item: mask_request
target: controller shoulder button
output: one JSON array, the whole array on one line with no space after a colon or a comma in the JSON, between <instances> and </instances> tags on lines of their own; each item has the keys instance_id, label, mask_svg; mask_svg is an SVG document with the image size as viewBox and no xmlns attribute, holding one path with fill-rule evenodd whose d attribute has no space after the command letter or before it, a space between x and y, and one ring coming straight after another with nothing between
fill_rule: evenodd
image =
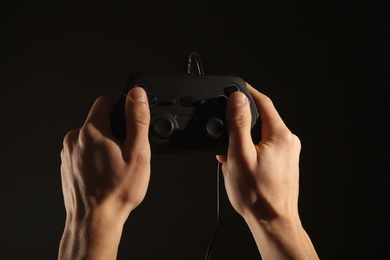
<instances>
[{"instance_id":1,"label":"controller shoulder button","mask_svg":"<svg viewBox=\"0 0 390 260\"><path fill-rule=\"evenodd\" d=\"M236 85L232 85L228 86L224 88L224 92L227 97L232 93L235 92L240 91L239 87Z\"/></svg>"}]
</instances>

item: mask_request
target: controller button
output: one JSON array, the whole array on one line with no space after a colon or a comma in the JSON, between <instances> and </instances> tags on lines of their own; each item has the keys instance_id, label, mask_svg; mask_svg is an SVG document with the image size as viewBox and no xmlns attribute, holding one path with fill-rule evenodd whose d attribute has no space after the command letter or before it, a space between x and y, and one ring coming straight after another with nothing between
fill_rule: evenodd
<instances>
[{"instance_id":1,"label":"controller button","mask_svg":"<svg viewBox=\"0 0 390 260\"><path fill-rule=\"evenodd\" d=\"M160 116L154 120L153 119L152 125L151 123L153 133L156 137L161 139L165 139L171 136L174 131L177 127L177 123L175 118L171 115L166 114L168 115L164 115Z\"/></svg>"},{"instance_id":2,"label":"controller button","mask_svg":"<svg viewBox=\"0 0 390 260\"><path fill-rule=\"evenodd\" d=\"M175 105L176 103L176 98L173 98L169 100L166 102L172 105Z\"/></svg>"},{"instance_id":3,"label":"controller button","mask_svg":"<svg viewBox=\"0 0 390 260\"><path fill-rule=\"evenodd\" d=\"M165 106L174 105L176 104L176 100L177 99L173 98L166 101L163 101L158 104L161 106Z\"/></svg>"},{"instance_id":4,"label":"controller button","mask_svg":"<svg viewBox=\"0 0 390 260\"><path fill-rule=\"evenodd\" d=\"M225 109L227 104L227 100L228 100L226 96L220 96L216 98L215 101L216 106L220 109Z\"/></svg>"},{"instance_id":5,"label":"controller button","mask_svg":"<svg viewBox=\"0 0 390 260\"><path fill-rule=\"evenodd\" d=\"M218 139L223 133L223 128L224 124L222 120L218 118L210 118L207 122L205 129L205 133L208 138L213 139Z\"/></svg>"},{"instance_id":6,"label":"controller button","mask_svg":"<svg viewBox=\"0 0 390 260\"><path fill-rule=\"evenodd\" d=\"M189 107L193 105L194 101L192 97L188 96L184 97L183 97L180 102L183 107Z\"/></svg>"},{"instance_id":7,"label":"controller button","mask_svg":"<svg viewBox=\"0 0 390 260\"><path fill-rule=\"evenodd\" d=\"M148 92L147 96L148 98L148 102L150 106L154 106L157 105L157 96L154 94L149 94Z\"/></svg>"},{"instance_id":8,"label":"controller button","mask_svg":"<svg viewBox=\"0 0 390 260\"><path fill-rule=\"evenodd\" d=\"M235 85L231 85L227 87L225 87L224 92L227 97L232 93L235 92L240 91L239 87Z\"/></svg>"}]
</instances>

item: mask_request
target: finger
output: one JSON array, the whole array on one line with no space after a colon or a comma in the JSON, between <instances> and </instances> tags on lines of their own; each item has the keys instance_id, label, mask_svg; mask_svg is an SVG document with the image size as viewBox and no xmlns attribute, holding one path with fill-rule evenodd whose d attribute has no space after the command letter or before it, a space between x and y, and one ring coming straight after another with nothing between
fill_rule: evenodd
<instances>
[{"instance_id":1,"label":"finger","mask_svg":"<svg viewBox=\"0 0 390 260\"><path fill-rule=\"evenodd\" d=\"M245 94L239 92L235 92L230 95L228 99L227 110L227 124L229 135L229 139L228 156L235 156L240 155L244 156L253 149L254 149L254 145L251 136L251 123L252 117L248 99Z\"/></svg>"},{"instance_id":2,"label":"finger","mask_svg":"<svg viewBox=\"0 0 390 260\"><path fill-rule=\"evenodd\" d=\"M227 157L224 155L216 155L216 158L219 163L223 164L227 162Z\"/></svg>"},{"instance_id":3,"label":"finger","mask_svg":"<svg viewBox=\"0 0 390 260\"><path fill-rule=\"evenodd\" d=\"M259 111L261 121L262 125L262 140L269 138L274 135L284 134L286 130L288 130L287 126L284 123L282 119L277 111L274 106L270 98L265 95L261 93L247 83L247 87Z\"/></svg>"},{"instance_id":4,"label":"finger","mask_svg":"<svg viewBox=\"0 0 390 260\"><path fill-rule=\"evenodd\" d=\"M128 92L126 99L125 108L126 130L126 137L124 141L124 145L126 149L130 149L135 147L142 148L142 150L145 145L149 146L148 138L148 134L150 121L150 112L148 103L146 93L144 89L139 87L135 87Z\"/></svg>"},{"instance_id":5,"label":"finger","mask_svg":"<svg viewBox=\"0 0 390 260\"><path fill-rule=\"evenodd\" d=\"M68 132L65 136L63 140L63 148L61 152L61 154L68 151L68 150L72 151L74 147L77 143L79 137L80 129L80 128L78 129L74 129Z\"/></svg>"},{"instance_id":6,"label":"finger","mask_svg":"<svg viewBox=\"0 0 390 260\"><path fill-rule=\"evenodd\" d=\"M102 134L106 136L113 137L111 129L110 118L112 112L115 106L115 102L112 98L106 97L100 97L96 99L90 111L84 124L84 127L88 127L92 126Z\"/></svg>"}]
</instances>

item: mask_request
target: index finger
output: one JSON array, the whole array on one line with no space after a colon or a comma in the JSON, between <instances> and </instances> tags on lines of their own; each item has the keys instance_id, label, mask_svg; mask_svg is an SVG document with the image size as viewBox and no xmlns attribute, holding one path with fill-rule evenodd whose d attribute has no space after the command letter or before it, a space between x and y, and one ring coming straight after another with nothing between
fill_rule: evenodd
<instances>
[{"instance_id":1,"label":"index finger","mask_svg":"<svg viewBox=\"0 0 390 260\"><path fill-rule=\"evenodd\" d=\"M115 105L115 101L108 97L98 97L100 98L96 99L90 111L84 124L84 126L86 126L91 125L103 135L107 135L112 138L110 118L112 112Z\"/></svg>"},{"instance_id":2,"label":"index finger","mask_svg":"<svg viewBox=\"0 0 390 260\"><path fill-rule=\"evenodd\" d=\"M287 129L289 131L273 104L272 100L267 96L261 93L250 85L246 83L248 89L259 111L261 121L262 125L262 140L270 137L275 135L284 134Z\"/></svg>"}]
</instances>

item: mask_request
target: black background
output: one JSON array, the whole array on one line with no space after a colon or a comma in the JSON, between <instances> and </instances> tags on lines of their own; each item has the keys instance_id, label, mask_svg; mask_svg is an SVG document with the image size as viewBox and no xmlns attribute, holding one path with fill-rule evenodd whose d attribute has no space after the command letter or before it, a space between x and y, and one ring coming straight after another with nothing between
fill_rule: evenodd
<instances>
[{"instance_id":1,"label":"black background","mask_svg":"<svg viewBox=\"0 0 390 260\"><path fill-rule=\"evenodd\" d=\"M194 50L200 54L207 74L238 74L258 89L271 97L285 122L302 140L301 166L300 213L304 225L322 259L388 259L389 233L389 166L388 45L388 29L385 25L385 10L380 1L299 1L224 1L115 1L4 1L0 4L1 34L0 64L1 162L1 214L0 259L56 259L65 219L59 168L63 136L71 129L81 126L94 100L101 95L117 98L123 87L129 72L143 70L181 72L187 55ZM152 158L152 178L146 200L131 215L125 227L119 252L118 259L203 259L215 220L215 182L216 162L213 156L199 155L159 155ZM222 223L212 259L257 259L259 254L247 226L231 207L222 189Z\"/></svg>"}]
</instances>

